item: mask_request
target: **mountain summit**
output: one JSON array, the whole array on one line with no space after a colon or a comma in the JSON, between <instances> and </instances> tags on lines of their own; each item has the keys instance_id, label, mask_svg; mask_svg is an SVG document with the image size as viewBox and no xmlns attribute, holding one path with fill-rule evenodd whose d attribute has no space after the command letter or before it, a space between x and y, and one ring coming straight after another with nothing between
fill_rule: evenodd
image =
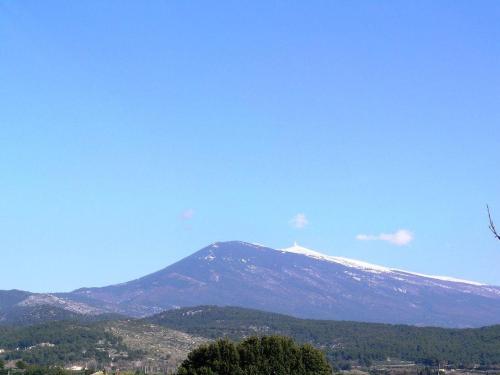
<instances>
[{"instance_id":1,"label":"mountain summit","mask_svg":"<svg viewBox=\"0 0 500 375\"><path fill-rule=\"evenodd\" d=\"M327 255L294 244L290 248L276 249L252 243L233 241L213 243L176 263L149 275L125 283L97 288L84 288L68 293L38 294L20 291L0 291L0 325L20 320L24 323L63 318L95 319L106 313L115 313L136 317L146 316L168 309L201 305L238 306L286 314L304 318L341 320L453 327L476 327L500 323L500 287L485 285L475 282L440 276L431 276L379 266L360 261Z\"/></svg>"},{"instance_id":2,"label":"mountain summit","mask_svg":"<svg viewBox=\"0 0 500 375\"><path fill-rule=\"evenodd\" d=\"M500 288L469 281L439 276L431 276L388 268L350 259L326 255L297 245L283 249L274 249L260 245L236 241L214 243L172 265L152 274L126 283L99 288L83 288L67 294L58 294L59 297L118 313L134 316L143 316L167 309L205 304L240 306L288 314L306 318L329 319L455 327L476 327L500 322Z\"/></svg>"}]
</instances>

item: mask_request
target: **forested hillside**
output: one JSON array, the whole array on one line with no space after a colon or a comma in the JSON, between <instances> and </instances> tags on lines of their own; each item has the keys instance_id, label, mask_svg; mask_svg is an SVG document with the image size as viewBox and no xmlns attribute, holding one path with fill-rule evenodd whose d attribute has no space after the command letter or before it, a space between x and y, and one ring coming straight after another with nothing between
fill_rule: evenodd
<instances>
[{"instance_id":1,"label":"forested hillside","mask_svg":"<svg viewBox=\"0 0 500 375\"><path fill-rule=\"evenodd\" d=\"M239 339L253 335L265 335L276 334L290 336L300 342L309 342L325 350L330 360L339 366L348 361L369 365L372 361L384 361L388 358L411 361L432 366L439 362L457 366L471 367L475 365L489 366L500 364L500 325L476 329L449 329L338 321L305 320L278 314L234 307L202 306L198 307L167 311L149 318L150 322L198 335L213 338L226 336L233 339Z\"/></svg>"},{"instance_id":2,"label":"forested hillside","mask_svg":"<svg viewBox=\"0 0 500 375\"><path fill-rule=\"evenodd\" d=\"M209 340L224 337L239 340L252 336L278 335L291 337L300 343L309 343L323 350L332 364L339 368L357 364L366 366L378 362L403 360L429 366L448 365L455 367L500 366L500 325L476 329L449 329L338 321L305 320L283 315L254 310L232 307L202 306L169 311L141 320L123 320L99 322L64 321L24 327L0 327L0 348L5 350L0 356L4 360L23 360L30 364L57 365L76 363L121 363L126 366L134 361L152 362L171 368L184 359L188 352L200 344Z\"/></svg>"},{"instance_id":3,"label":"forested hillside","mask_svg":"<svg viewBox=\"0 0 500 375\"><path fill-rule=\"evenodd\" d=\"M29 327L0 327L0 348L5 350L4 360L22 360L28 363L43 365L62 365L79 361L94 361L98 363L107 362L111 356L118 359L122 357L137 357L140 353L130 349L123 345L121 338L108 332L99 324L87 324L68 321L64 322L55 322Z\"/></svg>"},{"instance_id":4,"label":"forested hillside","mask_svg":"<svg viewBox=\"0 0 500 375\"><path fill-rule=\"evenodd\" d=\"M189 351L209 340L136 320L118 320L87 323L75 321L52 322L34 326L18 327L8 326L0 327L0 360L9 361L16 361L21 360L31 365L52 366L57 365L61 366L74 365L86 366L92 368L100 368L114 366L131 369L152 366L163 371L175 369L186 357Z\"/></svg>"}]
</instances>

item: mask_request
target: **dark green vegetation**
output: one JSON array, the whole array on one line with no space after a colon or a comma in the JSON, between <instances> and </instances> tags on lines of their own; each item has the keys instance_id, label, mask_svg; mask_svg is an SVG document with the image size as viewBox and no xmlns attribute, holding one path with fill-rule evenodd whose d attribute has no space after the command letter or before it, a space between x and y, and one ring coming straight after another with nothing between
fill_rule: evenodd
<instances>
[{"instance_id":1,"label":"dark green vegetation","mask_svg":"<svg viewBox=\"0 0 500 375\"><path fill-rule=\"evenodd\" d=\"M95 366L115 364L121 368L130 368L135 360L142 361L142 367L152 365L170 369L178 365L192 349L208 340L224 337L234 340L240 340L253 336L266 336L273 335L288 336L300 343L309 343L325 352L329 362L338 368L347 368L353 365L367 366L392 359L393 363L399 360L413 362L426 366L448 365L458 368L471 368L475 366L500 367L500 325L476 329L463 329L421 328L412 326L333 321L304 320L278 314L240 308L204 306L167 311L144 320L125 320L98 322L83 322L71 321L53 322L32 326L0 326L0 346L5 352L0 354L0 359L5 361L22 360L31 365L61 365L94 363Z\"/></svg>"},{"instance_id":2,"label":"dark green vegetation","mask_svg":"<svg viewBox=\"0 0 500 375\"><path fill-rule=\"evenodd\" d=\"M79 320L83 315L73 313L64 309L52 306L44 305L37 306L33 306L23 307L19 306L3 309L0 313L0 325L14 325L21 326L39 324L51 321L70 320Z\"/></svg>"},{"instance_id":3,"label":"dark green vegetation","mask_svg":"<svg viewBox=\"0 0 500 375\"><path fill-rule=\"evenodd\" d=\"M67 370L57 366L49 366L29 365L22 361L17 361L14 368L5 369L4 363L0 359L0 375L75 375L75 372ZM91 370L87 370L80 372L80 375L89 375L92 373Z\"/></svg>"},{"instance_id":4,"label":"dark green vegetation","mask_svg":"<svg viewBox=\"0 0 500 375\"><path fill-rule=\"evenodd\" d=\"M55 367L41 366L31 365L33 366L28 366L12 370L2 369L0 367L0 375L9 375L7 374L16 375L71 375L71 371L65 370L59 367Z\"/></svg>"},{"instance_id":5,"label":"dark green vegetation","mask_svg":"<svg viewBox=\"0 0 500 375\"><path fill-rule=\"evenodd\" d=\"M29 327L0 327L0 347L6 351L3 356L3 360L21 360L29 364L46 365L62 365L79 361L94 361L98 364L108 362L112 358L119 359L125 357L129 359L137 357L142 353L127 348L122 342L121 338L107 332L99 323L89 324L65 321L67 322L55 322Z\"/></svg>"},{"instance_id":6,"label":"dark green vegetation","mask_svg":"<svg viewBox=\"0 0 500 375\"><path fill-rule=\"evenodd\" d=\"M237 344L225 339L217 340L216 342L201 346L190 353L187 360L183 362L178 371L178 375L251 375L264 374L287 375L331 375L332 371L322 352L307 344L298 346L289 338L274 336L267 337L251 337Z\"/></svg>"},{"instance_id":7,"label":"dark green vegetation","mask_svg":"<svg viewBox=\"0 0 500 375\"><path fill-rule=\"evenodd\" d=\"M210 338L227 337L233 339L240 339L255 335L280 335L289 336L302 343L310 343L324 350L332 364L342 368L352 364L369 365L374 361L385 361L389 358L410 361L425 365L448 364L452 366L469 368L478 365L486 367L500 364L500 326L495 326L476 329L452 329L415 327L411 326L335 321L304 320L283 315L241 308L206 306L167 311L147 319L156 324Z\"/></svg>"},{"instance_id":8,"label":"dark green vegetation","mask_svg":"<svg viewBox=\"0 0 500 375\"><path fill-rule=\"evenodd\" d=\"M0 360L5 360L10 366L20 360L26 362L31 368L35 365L42 366L60 366L69 367L74 365L87 367L91 369L106 369L110 370L114 368L144 371L146 369L164 373L175 370L191 350L208 341L207 339L195 337L191 335L136 320L117 320L110 321L86 323L73 321L51 322L40 325L25 327L0 327Z\"/></svg>"},{"instance_id":9,"label":"dark green vegetation","mask_svg":"<svg viewBox=\"0 0 500 375\"><path fill-rule=\"evenodd\" d=\"M65 310L63 308L47 305L38 305L36 306L29 306L23 307L17 306L0 311L0 326L8 325L9 326L26 326L46 323L53 321L61 321L92 322L111 320L123 318L123 316L116 314L84 315Z\"/></svg>"}]
</instances>

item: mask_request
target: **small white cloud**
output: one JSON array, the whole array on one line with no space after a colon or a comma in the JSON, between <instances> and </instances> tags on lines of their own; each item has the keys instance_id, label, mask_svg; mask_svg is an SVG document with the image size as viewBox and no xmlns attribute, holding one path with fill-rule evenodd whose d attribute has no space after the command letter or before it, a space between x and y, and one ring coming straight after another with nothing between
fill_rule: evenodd
<instances>
[{"instance_id":1,"label":"small white cloud","mask_svg":"<svg viewBox=\"0 0 500 375\"><path fill-rule=\"evenodd\" d=\"M382 233L378 235L374 235L360 234L356 236L356 240L367 241L385 241L398 246L404 246L408 244L413 241L414 237L413 233L405 229L401 229L393 233Z\"/></svg>"},{"instance_id":2,"label":"small white cloud","mask_svg":"<svg viewBox=\"0 0 500 375\"><path fill-rule=\"evenodd\" d=\"M304 213L297 213L290 221L290 223L294 228L299 229L303 229L309 222Z\"/></svg>"},{"instance_id":3,"label":"small white cloud","mask_svg":"<svg viewBox=\"0 0 500 375\"><path fill-rule=\"evenodd\" d=\"M357 240L364 241L377 240L379 239L378 236L362 234L358 234L356 237Z\"/></svg>"},{"instance_id":4,"label":"small white cloud","mask_svg":"<svg viewBox=\"0 0 500 375\"><path fill-rule=\"evenodd\" d=\"M186 210L182 212L180 216L182 220L189 220L193 218L194 214L195 213L193 209L186 209Z\"/></svg>"}]
</instances>

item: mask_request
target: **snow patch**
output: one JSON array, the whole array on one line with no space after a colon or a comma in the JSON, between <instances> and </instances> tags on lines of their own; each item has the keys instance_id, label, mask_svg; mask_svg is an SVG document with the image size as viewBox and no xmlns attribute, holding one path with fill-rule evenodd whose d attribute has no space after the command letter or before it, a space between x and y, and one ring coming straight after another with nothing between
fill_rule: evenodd
<instances>
[{"instance_id":1,"label":"snow patch","mask_svg":"<svg viewBox=\"0 0 500 375\"><path fill-rule=\"evenodd\" d=\"M357 281L361 281L361 279L358 274L347 271L344 271L344 273L348 275L353 279Z\"/></svg>"},{"instance_id":2,"label":"snow patch","mask_svg":"<svg viewBox=\"0 0 500 375\"><path fill-rule=\"evenodd\" d=\"M458 278L443 276L429 275L420 273L412 272L396 269L392 269L393 272L399 272L412 275L421 277L434 279L449 282L467 284L477 286L485 286L486 284L481 283L477 282Z\"/></svg>"},{"instance_id":3,"label":"snow patch","mask_svg":"<svg viewBox=\"0 0 500 375\"><path fill-rule=\"evenodd\" d=\"M360 261L346 258L327 255L301 246L296 243L293 246L277 250L283 253L291 253L303 255L312 258L331 262L343 265L347 267L358 269L367 272L378 274L400 274L398 275L404 274L417 276L431 279L449 282L466 284L476 286L484 286L486 285L478 282L443 276L435 276L389 268Z\"/></svg>"},{"instance_id":4,"label":"snow patch","mask_svg":"<svg viewBox=\"0 0 500 375\"><path fill-rule=\"evenodd\" d=\"M328 255L309 249L300 246L295 243L292 247L282 249L278 250L286 254L286 252L304 255L315 259L324 260L340 264L349 267L363 270L364 271L375 273L390 273L391 269L384 267L364 262L341 257L337 257Z\"/></svg>"},{"instance_id":5,"label":"snow patch","mask_svg":"<svg viewBox=\"0 0 500 375\"><path fill-rule=\"evenodd\" d=\"M251 264L246 267L250 272L254 273L257 269L258 268L254 265Z\"/></svg>"},{"instance_id":6,"label":"snow patch","mask_svg":"<svg viewBox=\"0 0 500 375\"><path fill-rule=\"evenodd\" d=\"M211 253L203 258L205 259L205 260L209 262L213 261L215 258L215 256Z\"/></svg>"}]
</instances>

